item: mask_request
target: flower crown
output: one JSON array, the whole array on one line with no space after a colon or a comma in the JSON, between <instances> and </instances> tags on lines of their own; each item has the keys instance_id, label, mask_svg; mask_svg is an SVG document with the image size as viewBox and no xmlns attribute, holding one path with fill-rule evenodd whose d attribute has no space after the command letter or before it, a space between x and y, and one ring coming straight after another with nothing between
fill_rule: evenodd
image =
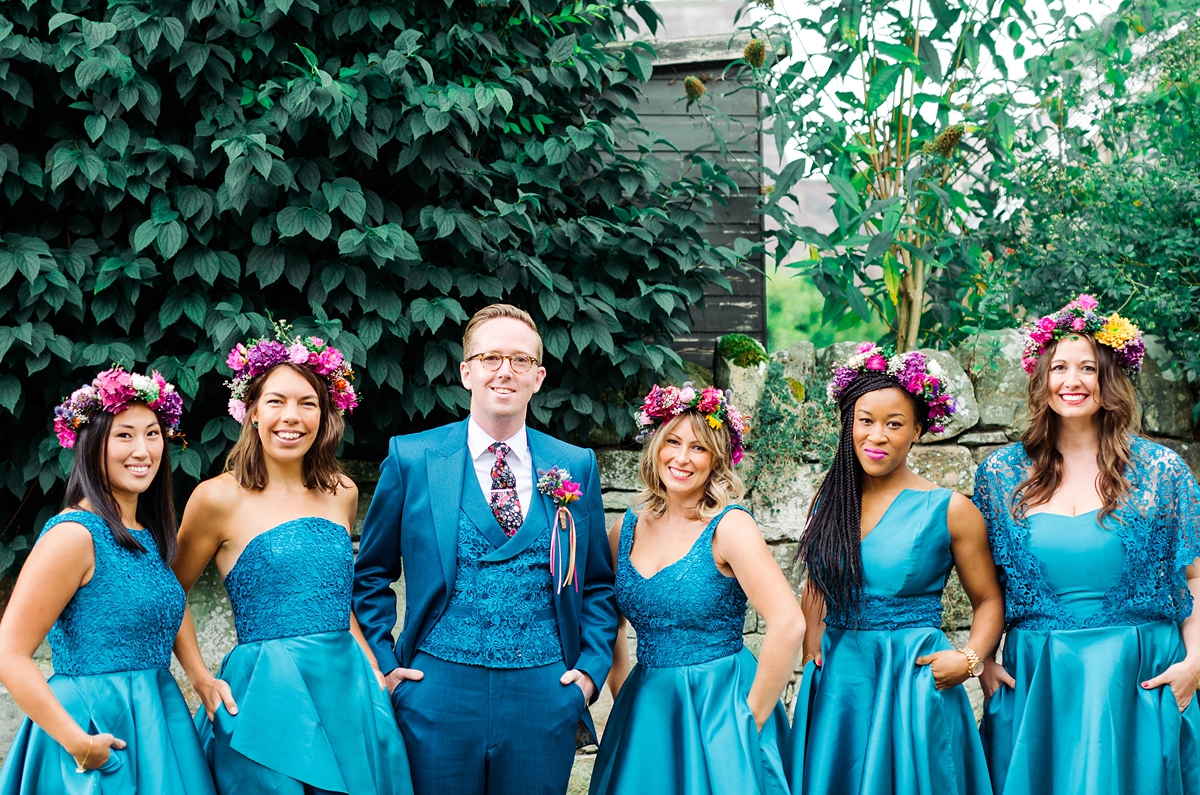
<instances>
[{"instance_id":1,"label":"flower crown","mask_svg":"<svg viewBox=\"0 0 1200 795\"><path fill-rule=\"evenodd\" d=\"M1130 376L1140 372L1145 352L1145 347L1140 329L1130 321L1115 313L1108 317L1096 313L1098 302L1092 295L1080 294L1077 298L1055 312L1023 326L1020 331L1024 342L1022 364L1027 374L1032 375L1040 358L1048 345L1072 334L1084 334L1092 336L1096 341L1115 350L1121 368Z\"/></svg>"},{"instance_id":2,"label":"flower crown","mask_svg":"<svg viewBox=\"0 0 1200 795\"><path fill-rule=\"evenodd\" d=\"M250 382L280 364L289 363L304 367L327 379L333 404L339 412L351 412L358 406L358 398L352 385L353 371L339 350L317 337L291 337L289 325L283 321L274 322L275 339L262 338L250 342L249 346L240 343L230 352L226 363L235 373L233 380L225 383L232 390L228 406L229 413L239 424L245 420L247 409L245 398Z\"/></svg>"},{"instance_id":3,"label":"flower crown","mask_svg":"<svg viewBox=\"0 0 1200 795\"><path fill-rule=\"evenodd\" d=\"M686 382L683 387L654 385L645 398L638 419L640 431L635 440L642 442L651 437L662 424L688 411L693 410L703 414L709 426L715 429L728 423L731 442L731 461L735 466L742 462L744 437L749 424L747 420L736 407L729 402L729 394L713 387L697 390L692 382Z\"/></svg>"},{"instance_id":4,"label":"flower crown","mask_svg":"<svg viewBox=\"0 0 1200 795\"><path fill-rule=\"evenodd\" d=\"M143 403L158 415L167 438L174 437L179 426L183 408L182 399L173 385L166 382L159 372L155 371L148 375L127 372L118 365L100 373L89 383L78 388L55 409L54 429L61 447L70 449L75 446L78 431L98 411L105 411L115 415L121 412L131 403Z\"/></svg>"},{"instance_id":5,"label":"flower crown","mask_svg":"<svg viewBox=\"0 0 1200 795\"><path fill-rule=\"evenodd\" d=\"M902 388L928 406L929 432L937 434L945 430L947 421L957 410L956 398L947 391L942 367L938 362L917 351L896 354L890 346L885 348L871 342L862 342L847 360L833 365L833 376L826 388L828 402L835 403L854 380L866 372L875 372L895 377Z\"/></svg>"}]
</instances>

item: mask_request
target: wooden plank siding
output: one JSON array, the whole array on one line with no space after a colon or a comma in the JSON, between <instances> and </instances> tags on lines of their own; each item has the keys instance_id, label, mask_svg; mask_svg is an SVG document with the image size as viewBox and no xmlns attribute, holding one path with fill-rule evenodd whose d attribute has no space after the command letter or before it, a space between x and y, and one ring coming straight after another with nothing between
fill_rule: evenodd
<instances>
[{"instance_id":1,"label":"wooden plank siding","mask_svg":"<svg viewBox=\"0 0 1200 795\"><path fill-rule=\"evenodd\" d=\"M703 153L727 168L743 192L727 198L727 205L713 207L713 222L705 232L705 238L716 245L731 246L738 236L760 241L763 235L762 219L752 217L758 194L757 181L736 163L722 163L710 126L695 103L689 110L684 96L684 78L693 75L704 79L710 101L730 118L717 123L727 141L732 159L750 167L756 164L762 151L761 137L757 132L758 94L750 89L737 90L736 80L720 80L726 65L739 58L746 41L730 41L728 36L651 41L659 55L651 81L642 87L645 99L638 112L647 135L637 136L621 152L637 157L637 145L648 146L667 166L666 179L678 178L694 151ZM755 257L751 273L730 275L732 294L714 284L705 288L703 306L692 307L691 333L677 338L673 347L684 358L706 367L712 367L716 341L723 335L736 332L750 335L766 345L766 286L761 258ZM679 153L664 143L652 143L656 137L671 142Z\"/></svg>"}]
</instances>

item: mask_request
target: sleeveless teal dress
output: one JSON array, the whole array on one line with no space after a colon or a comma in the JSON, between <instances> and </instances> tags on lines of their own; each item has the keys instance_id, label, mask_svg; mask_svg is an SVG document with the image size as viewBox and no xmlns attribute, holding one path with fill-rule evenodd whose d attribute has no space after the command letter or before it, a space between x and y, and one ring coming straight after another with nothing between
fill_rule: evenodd
<instances>
[{"instance_id":1,"label":"sleeveless teal dress","mask_svg":"<svg viewBox=\"0 0 1200 795\"><path fill-rule=\"evenodd\" d=\"M412 788L406 751L385 690L379 686L367 658L349 631L353 558L351 541L344 527L323 518L303 518L286 522L252 538L225 579L240 643L225 657L218 676L229 684L239 712L233 716L221 705L210 723L203 708L197 712L196 721L220 795L308 795L312 793L346 793L350 795L412 795Z\"/></svg>"},{"instance_id":2,"label":"sleeveless teal dress","mask_svg":"<svg viewBox=\"0 0 1200 795\"><path fill-rule=\"evenodd\" d=\"M27 717L20 725L0 773L0 795L138 795L145 793L176 795L213 795L213 785L187 706L169 669L173 644L186 604L182 588L159 554L149 530L130 530L145 552L132 551L117 544L104 520L89 512L73 510L50 519L42 532L64 522L78 522L92 533L95 560L93 578L69 600L48 634L55 673L48 682L54 695L78 725L91 734L110 733L128 743L124 750L113 750L102 769L76 773L76 762L66 750Z\"/></svg>"},{"instance_id":3,"label":"sleeveless teal dress","mask_svg":"<svg viewBox=\"0 0 1200 795\"><path fill-rule=\"evenodd\" d=\"M1145 690L1140 685L1186 656L1179 625L1193 610L1182 571L1200 552L1200 489L1184 463L1170 450L1135 436L1126 473L1131 485L1123 505L1101 524L1096 511L1073 517L1040 512L1018 522L1011 514L1011 497L1030 465L1020 444L1001 449L980 466L974 499L984 513L995 558L1005 587L1007 632L1002 650L1002 663L1017 684L1012 688L1001 686L985 706L982 733L996 795L1126 795L1200 795L1200 707L1195 698L1181 715L1169 687Z\"/></svg>"},{"instance_id":4,"label":"sleeveless teal dress","mask_svg":"<svg viewBox=\"0 0 1200 795\"><path fill-rule=\"evenodd\" d=\"M946 517L952 491L940 488L927 491L902 490L861 544L865 587L858 615L827 605L826 628L822 641L822 666L806 665L796 703L789 760L792 795L989 795L992 791L969 697L962 686L939 692L929 666L915 666L917 657L953 648L942 631L942 593L953 565Z\"/></svg>"},{"instance_id":5,"label":"sleeveless teal dress","mask_svg":"<svg viewBox=\"0 0 1200 795\"><path fill-rule=\"evenodd\" d=\"M638 516L628 510L622 524L616 572L617 605L636 631L638 660L615 700L599 749L589 791L591 795L775 795L788 791L779 748L788 731L786 714L781 703L759 731L746 700L758 666L754 655L745 647L742 639L747 599L738 582L718 571L712 556L713 535L722 515L741 506L731 506L711 521L685 557L646 579L629 562Z\"/></svg>"}]
</instances>

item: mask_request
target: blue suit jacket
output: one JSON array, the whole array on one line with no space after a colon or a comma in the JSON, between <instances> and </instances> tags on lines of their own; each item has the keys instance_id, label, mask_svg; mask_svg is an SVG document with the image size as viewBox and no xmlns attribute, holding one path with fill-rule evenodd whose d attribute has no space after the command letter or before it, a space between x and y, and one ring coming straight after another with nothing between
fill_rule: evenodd
<instances>
[{"instance_id":1,"label":"blue suit jacket","mask_svg":"<svg viewBox=\"0 0 1200 795\"><path fill-rule=\"evenodd\" d=\"M457 534L465 469L468 465L467 420L424 432L393 438L363 528L354 581L354 612L383 672L411 666L416 650L445 610L455 582L457 563ZM565 665L587 673L600 692L611 666L613 642L618 623L610 545L607 539L596 454L531 429L527 434L534 470L566 467L581 485L582 499L570 506L577 526L577 564L580 592L568 585L555 598L558 629ZM390 586L404 571L407 606L399 639L393 643L392 630L396 622L396 597ZM534 499L545 500L546 515L552 518L557 510L550 499L534 490ZM503 558L517 555L523 547L506 543Z\"/></svg>"}]
</instances>

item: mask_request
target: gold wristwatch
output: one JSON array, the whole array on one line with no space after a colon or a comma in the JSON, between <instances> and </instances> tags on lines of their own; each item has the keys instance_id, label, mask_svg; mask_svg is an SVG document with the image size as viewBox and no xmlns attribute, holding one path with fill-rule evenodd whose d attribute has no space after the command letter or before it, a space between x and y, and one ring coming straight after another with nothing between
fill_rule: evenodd
<instances>
[{"instance_id":1,"label":"gold wristwatch","mask_svg":"<svg viewBox=\"0 0 1200 795\"><path fill-rule=\"evenodd\" d=\"M983 662L975 651L968 646L965 646L958 651L966 657L968 661L968 672L971 677L978 678L982 673L984 669Z\"/></svg>"}]
</instances>

